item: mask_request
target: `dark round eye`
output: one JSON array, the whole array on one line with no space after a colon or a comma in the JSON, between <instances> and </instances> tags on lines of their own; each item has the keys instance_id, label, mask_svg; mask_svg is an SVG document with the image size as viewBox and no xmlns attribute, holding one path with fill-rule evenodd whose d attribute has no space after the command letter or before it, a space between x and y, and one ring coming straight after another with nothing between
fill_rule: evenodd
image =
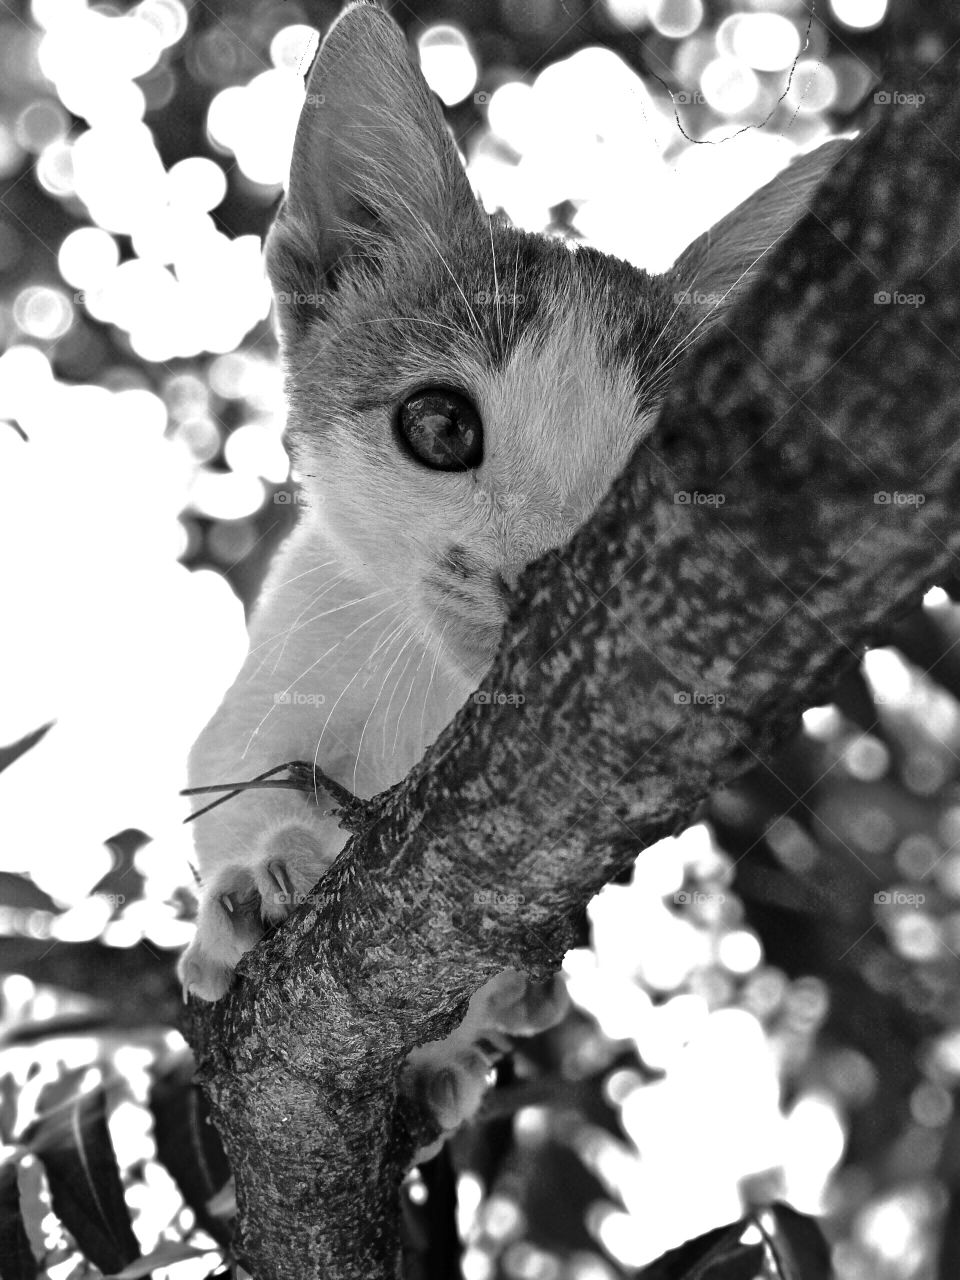
<instances>
[{"instance_id":1,"label":"dark round eye","mask_svg":"<svg viewBox=\"0 0 960 1280\"><path fill-rule=\"evenodd\" d=\"M396 428L406 448L418 462L432 469L447 471L460 471L475 468L481 463L483 454L483 429L479 413L473 403L459 392L444 387L430 387L417 392L400 403L396 420Z\"/></svg>"}]
</instances>

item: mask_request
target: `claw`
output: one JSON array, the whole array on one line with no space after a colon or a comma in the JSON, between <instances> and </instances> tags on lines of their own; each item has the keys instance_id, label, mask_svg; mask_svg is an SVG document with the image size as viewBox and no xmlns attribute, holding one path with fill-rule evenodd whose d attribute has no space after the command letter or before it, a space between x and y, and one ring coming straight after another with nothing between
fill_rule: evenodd
<instances>
[{"instance_id":1,"label":"claw","mask_svg":"<svg viewBox=\"0 0 960 1280\"><path fill-rule=\"evenodd\" d=\"M219 900L223 908L227 913L232 915L235 910L235 905L229 893L220 894Z\"/></svg>"},{"instance_id":2,"label":"claw","mask_svg":"<svg viewBox=\"0 0 960 1280\"><path fill-rule=\"evenodd\" d=\"M285 895L292 900L294 894L294 890L292 882L283 863L277 861L273 861L268 864L268 872L281 893Z\"/></svg>"}]
</instances>

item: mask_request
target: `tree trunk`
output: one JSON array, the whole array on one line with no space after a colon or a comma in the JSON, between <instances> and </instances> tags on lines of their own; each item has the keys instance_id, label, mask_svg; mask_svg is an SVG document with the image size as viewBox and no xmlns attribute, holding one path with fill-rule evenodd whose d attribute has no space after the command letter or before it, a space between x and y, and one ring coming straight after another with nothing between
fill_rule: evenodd
<instances>
[{"instance_id":1,"label":"tree trunk","mask_svg":"<svg viewBox=\"0 0 960 1280\"><path fill-rule=\"evenodd\" d=\"M875 634L952 565L957 535L960 296L960 107L956 50L923 77L924 104L877 104L857 145L841 161L794 234L771 253L765 273L730 321L702 339L680 371L660 422L574 543L529 568L517 588L505 641L485 688L491 699L470 702L407 781L369 804L366 820L309 903L250 955L229 998L192 1011L192 1041L236 1177L240 1218L239 1253L257 1280L395 1280L399 1273L398 1192L422 1123L398 1107L397 1074L409 1048L449 1031L473 990L504 966L544 977L559 965L586 900L652 842L686 824L701 798L771 753L808 706L825 696L840 664L856 661ZM918 73L885 82L899 94L918 91ZM515 910L503 910L497 894L514 895ZM902 300L878 304L881 290Z\"/></svg>"}]
</instances>

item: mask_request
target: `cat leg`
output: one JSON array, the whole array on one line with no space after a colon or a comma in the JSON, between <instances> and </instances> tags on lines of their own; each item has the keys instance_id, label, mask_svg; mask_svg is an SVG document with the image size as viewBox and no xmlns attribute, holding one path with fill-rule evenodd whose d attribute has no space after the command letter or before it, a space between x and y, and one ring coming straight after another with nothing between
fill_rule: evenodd
<instances>
[{"instance_id":1,"label":"cat leg","mask_svg":"<svg viewBox=\"0 0 960 1280\"><path fill-rule=\"evenodd\" d=\"M207 1000L218 1000L226 993L241 957L256 944L269 927L286 918L310 893L345 843L346 836L335 822L278 820L258 837L254 855L241 862L225 862L200 888L196 935L181 959L179 973L185 992Z\"/></svg>"},{"instance_id":2,"label":"cat leg","mask_svg":"<svg viewBox=\"0 0 960 1280\"><path fill-rule=\"evenodd\" d=\"M404 1094L429 1113L444 1136L475 1116L493 1079L493 1066L511 1049L511 1037L531 1036L560 1022L570 1002L562 979L558 974L544 983L534 983L516 970L503 970L474 994L463 1022L446 1039L421 1045L408 1056L401 1084ZM444 1138L417 1153L416 1164L432 1157Z\"/></svg>"}]
</instances>

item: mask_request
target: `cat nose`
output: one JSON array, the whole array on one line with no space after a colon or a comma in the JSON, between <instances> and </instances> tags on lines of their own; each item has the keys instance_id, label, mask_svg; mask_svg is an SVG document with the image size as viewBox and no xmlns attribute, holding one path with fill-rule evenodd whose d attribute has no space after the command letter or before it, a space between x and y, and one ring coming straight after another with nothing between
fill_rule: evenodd
<instances>
[{"instance_id":1,"label":"cat nose","mask_svg":"<svg viewBox=\"0 0 960 1280\"><path fill-rule=\"evenodd\" d=\"M521 568L513 568L503 567L499 572L494 575L495 584L502 595L507 595L516 587L520 574Z\"/></svg>"}]
</instances>

